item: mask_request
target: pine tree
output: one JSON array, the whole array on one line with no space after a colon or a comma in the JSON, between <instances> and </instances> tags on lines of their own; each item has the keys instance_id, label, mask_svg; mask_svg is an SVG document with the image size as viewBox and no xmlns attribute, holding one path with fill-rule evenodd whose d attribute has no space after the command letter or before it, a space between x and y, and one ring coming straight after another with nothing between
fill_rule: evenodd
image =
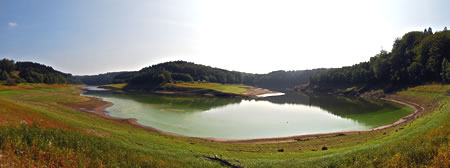
<instances>
[{"instance_id":1,"label":"pine tree","mask_svg":"<svg viewBox=\"0 0 450 168\"><path fill-rule=\"evenodd\" d=\"M5 71L2 71L0 74L0 80L8 80L10 78L9 74Z\"/></svg>"},{"instance_id":2,"label":"pine tree","mask_svg":"<svg viewBox=\"0 0 450 168\"><path fill-rule=\"evenodd\" d=\"M432 29L433 28L429 27L427 32L428 32L429 35L432 35L433 33Z\"/></svg>"}]
</instances>

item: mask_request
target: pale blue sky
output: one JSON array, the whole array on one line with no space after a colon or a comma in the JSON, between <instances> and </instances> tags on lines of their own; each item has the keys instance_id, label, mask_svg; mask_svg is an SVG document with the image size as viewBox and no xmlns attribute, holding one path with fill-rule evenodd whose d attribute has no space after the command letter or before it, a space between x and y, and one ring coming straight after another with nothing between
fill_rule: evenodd
<instances>
[{"instance_id":1,"label":"pale blue sky","mask_svg":"<svg viewBox=\"0 0 450 168\"><path fill-rule=\"evenodd\" d=\"M259 0L229 0L225 1L213 0L161 0L157 1L145 0L63 0L1 0L0 5L0 57L23 61L33 61L43 63L62 71L74 74L95 74L113 71L134 70L157 63L173 60L184 60L232 70L259 73L264 73L275 70L294 70L351 65L368 59L382 48L390 50L394 39L409 31L420 30L430 26L435 30L441 30L450 23L450 0L385 0L373 1L343 0L339 1L329 0L299 1L275 0L271 1Z\"/></svg>"}]
</instances>

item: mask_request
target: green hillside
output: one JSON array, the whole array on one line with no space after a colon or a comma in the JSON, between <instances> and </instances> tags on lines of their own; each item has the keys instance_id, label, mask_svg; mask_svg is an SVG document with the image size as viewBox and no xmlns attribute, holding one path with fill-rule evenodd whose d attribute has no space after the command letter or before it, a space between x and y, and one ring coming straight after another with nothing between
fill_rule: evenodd
<instances>
[{"instance_id":1,"label":"green hillside","mask_svg":"<svg viewBox=\"0 0 450 168\"><path fill-rule=\"evenodd\" d=\"M14 62L13 60L3 59L0 62L0 81L4 81L7 85L15 85L18 83L35 83L58 84L78 84L82 82L70 74L60 72L55 70L51 67L37 63L29 62Z\"/></svg>"},{"instance_id":2,"label":"green hillside","mask_svg":"<svg viewBox=\"0 0 450 168\"><path fill-rule=\"evenodd\" d=\"M401 38L395 40L392 51L382 51L368 61L351 66L334 69L322 74L311 77L311 88L317 91L333 92L340 89L342 90L351 89L360 92L376 89L382 89L386 91L391 91L400 89L411 86L434 82L443 83L450 83L450 31L442 31L433 33L431 28L422 32L415 31L407 33Z\"/></svg>"},{"instance_id":3,"label":"green hillside","mask_svg":"<svg viewBox=\"0 0 450 168\"><path fill-rule=\"evenodd\" d=\"M319 69L295 71L276 71L266 74L254 74L227 70L183 61L173 61L171 62L167 62L154 65L144 68L139 71L120 74L114 77L111 83L129 83L124 89L143 90L154 90L162 86L167 83L184 82L203 82L227 84L242 84L266 88L274 88L279 89L292 88L297 85L305 84L309 82L309 78L313 75L319 74L328 70L326 69Z\"/></svg>"}]
</instances>

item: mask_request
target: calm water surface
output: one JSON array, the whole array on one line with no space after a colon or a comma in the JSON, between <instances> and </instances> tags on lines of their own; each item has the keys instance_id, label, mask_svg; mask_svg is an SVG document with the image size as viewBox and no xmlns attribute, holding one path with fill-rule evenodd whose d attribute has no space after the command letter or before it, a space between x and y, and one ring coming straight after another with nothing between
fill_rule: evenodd
<instances>
[{"instance_id":1,"label":"calm water surface","mask_svg":"<svg viewBox=\"0 0 450 168\"><path fill-rule=\"evenodd\" d=\"M287 93L281 96L260 98L251 100L232 98L200 97L172 96L149 94L125 93L114 93L110 91L92 87L82 95L102 98L106 101L112 102L114 105L106 109L111 116L125 118L136 118L138 123L168 132L195 137L209 137L225 139L237 139L270 137L317 133L322 133L339 131L368 129L393 123L402 117L408 115L412 110L400 105L384 101L355 98L324 96L307 96L296 93Z\"/></svg>"}]
</instances>

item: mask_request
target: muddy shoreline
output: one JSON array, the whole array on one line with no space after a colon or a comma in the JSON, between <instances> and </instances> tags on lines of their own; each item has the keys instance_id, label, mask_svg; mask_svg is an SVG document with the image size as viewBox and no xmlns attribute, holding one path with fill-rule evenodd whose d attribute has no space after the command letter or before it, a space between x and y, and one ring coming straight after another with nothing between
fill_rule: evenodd
<instances>
[{"instance_id":1,"label":"muddy shoreline","mask_svg":"<svg viewBox=\"0 0 450 168\"><path fill-rule=\"evenodd\" d=\"M235 97L252 98L256 98L263 97L266 95L275 95L273 96L285 94L284 93L272 91L267 89L260 88L254 87L249 87L246 94L239 94L222 92L214 90L197 88L167 88L160 90L153 91L151 92L155 94L170 95L175 95L196 96L204 96L223 97Z\"/></svg>"},{"instance_id":2,"label":"muddy shoreline","mask_svg":"<svg viewBox=\"0 0 450 168\"><path fill-rule=\"evenodd\" d=\"M114 104L113 103L105 101L101 98L91 97L89 97L85 96L90 99L90 103L87 105L71 105L72 108L74 108L79 111L98 116L105 119L121 123L130 125L135 127L142 128L149 131L156 132L167 135L178 136L180 136L187 137L182 135L166 132L147 126L137 123L137 119L133 118L125 118L115 117L108 115L109 111L106 111L106 108L110 107ZM80 90L79 94L86 92L85 90Z\"/></svg>"},{"instance_id":3,"label":"muddy shoreline","mask_svg":"<svg viewBox=\"0 0 450 168\"><path fill-rule=\"evenodd\" d=\"M340 136L357 133L368 132L380 130L390 128L415 119L417 118L418 114L424 111L423 107L417 104L410 102L402 101L388 96L385 98L380 98L384 100L389 101L407 106L413 109L415 111L413 113L400 119L392 124L386 125L371 129L365 130L356 130L344 131L325 133L321 133L307 134L287 136L277 137L258 138L252 139L221 139L211 138L191 137L168 132L162 131L149 126L147 126L137 123L137 119L133 118L121 118L109 116L107 110L105 109L113 105L113 103L105 101L104 102L102 98L88 97L92 102L88 105L74 105L73 108L80 111L95 115L110 120L131 125L140 128L142 128L149 131L156 132L166 135L186 137L203 140L215 142L230 143L254 143L261 144L274 143L278 143L295 142L311 138L320 138ZM83 93L84 91L79 92Z\"/></svg>"}]
</instances>

